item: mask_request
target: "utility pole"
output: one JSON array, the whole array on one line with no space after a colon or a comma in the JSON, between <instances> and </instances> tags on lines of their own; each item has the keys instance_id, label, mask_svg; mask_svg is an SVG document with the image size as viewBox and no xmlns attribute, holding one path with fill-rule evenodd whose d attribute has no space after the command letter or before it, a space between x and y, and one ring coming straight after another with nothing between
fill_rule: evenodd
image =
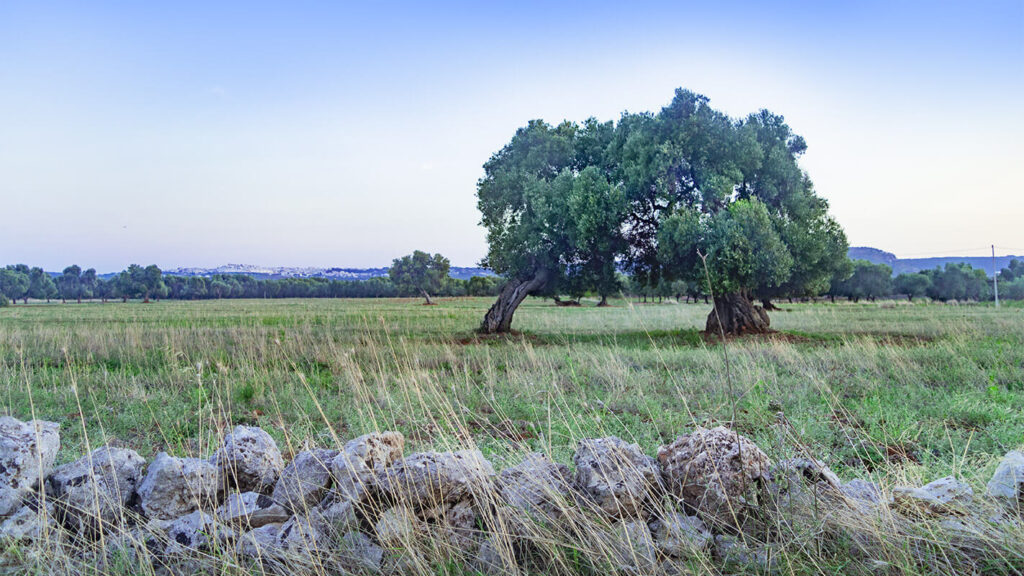
<instances>
[{"instance_id":1,"label":"utility pole","mask_svg":"<svg viewBox=\"0 0 1024 576\"><path fill-rule=\"evenodd\" d=\"M993 276L993 287L994 291L995 307L998 308L999 306L999 299L998 290L997 275L994 245L992 245L992 254Z\"/></svg>"}]
</instances>

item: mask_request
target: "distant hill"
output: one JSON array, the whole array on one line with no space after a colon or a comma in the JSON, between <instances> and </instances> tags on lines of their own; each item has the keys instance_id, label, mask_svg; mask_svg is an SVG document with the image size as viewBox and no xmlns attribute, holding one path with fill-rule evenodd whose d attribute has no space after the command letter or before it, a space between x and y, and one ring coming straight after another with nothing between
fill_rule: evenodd
<instances>
[{"instance_id":1,"label":"distant hill","mask_svg":"<svg viewBox=\"0 0 1024 576\"><path fill-rule=\"evenodd\" d=\"M294 267L271 267L243 264L229 264L213 268L186 267L163 270L165 275L209 277L216 274L245 275L260 279L301 278L324 278L340 280L364 280L388 275L388 268L342 268ZM453 267L448 271L451 277L464 280L476 276L494 276L494 273L487 269L476 267Z\"/></svg>"},{"instance_id":2,"label":"distant hill","mask_svg":"<svg viewBox=\"0 0 1024 576\"><path fill-rule=\"evenodd\" d=\"M1009 262L1014 259L1024 260L1024 256L996 256L995 261L995 271L993 269L993 259L989 257L968 257L946 256L923 258L912 258L902 259L889 252L869 247L850 247L847 255L852 259L864 259L876 264L883 263L893 268L893 276L904 273L910 273L942 267L947 263L967 263L973 267L985 270L987 275L992 276L994 272L1008 266Z\"/></svg>"}]
</instances>

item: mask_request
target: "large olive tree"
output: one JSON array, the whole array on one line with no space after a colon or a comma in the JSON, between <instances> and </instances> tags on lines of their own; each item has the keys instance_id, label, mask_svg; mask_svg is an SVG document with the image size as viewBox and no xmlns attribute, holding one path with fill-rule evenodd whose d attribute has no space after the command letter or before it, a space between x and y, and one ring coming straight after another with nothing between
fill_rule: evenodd
<instances>
[{"instance_id":1,"label":"large olive tree","mask_svg":"<svg viewBox=\"0 0 1024 576\"><path fill-rule=\"evenodd\" d=\"M484 320L483 332L508 331L514 310L528 294L547 294L567 285L606 292L623 268L640 284L654 286L674 279L698 283L714 295L715 307L708 316L707 329L734 334L768 331L769 316L752 301L783 295L807 295L823 292L845 262L846 240L840 227L827 213L827 203L816 195L809 179L796 162L807 146L802 138L792 133L781 116L764 111L737 121L710 107L705 97L678 89L672 102L658 113L624 114L617 124L588 121L581 126L567 122L555 127L533 120L487 163L477 193L490 247L485 263L509 281Z\"/></svg>"}]
</instances>

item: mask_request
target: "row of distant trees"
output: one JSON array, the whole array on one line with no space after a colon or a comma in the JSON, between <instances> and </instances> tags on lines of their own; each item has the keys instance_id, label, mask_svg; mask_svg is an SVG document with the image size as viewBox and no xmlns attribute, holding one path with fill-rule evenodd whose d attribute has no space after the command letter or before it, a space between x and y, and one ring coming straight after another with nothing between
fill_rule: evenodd
<instances>
[{"instance_id":1,"label":"row of distant trees","mask_svg":"<svg viewBox=\"0 0 1024 576\"><path fill-rule=\"evenodd\" d=\"M925 297L940 301L982 301L995 299L992 281L982 269L976 269L965 263L947 263L944 267L913 273L904 273L893 277L891 268L884 264L873 264L864 260L856 260L850 277L834 283L828 294L832 297L844 297L854 301L862 299L872 300L897 296L912 299ZM1013 259L997 276L1000 298L1011 300L1024 300L1024 261Z\"/></svg>"},{"instance_id":2,"label":"row of distant trees","mask_svg":"<svg viewBox=\"0 0 1024 576\"><path fill-rule=\"evenodd\" d=\"M0 269L0 303L34 300L58 300L79 302L84 299L118 300L139 299L143 300L160 299L191 300L229 298L335 298L400 297L421 295L424 291L406 278L379 277L361 281L350 281L320 278L259 279L246 275L214 275L209 277L164 275L159 267L134 265L107 279L100 278L94 269L83 270L77 265L66 267L60 275L52 276L41 268L18 264ZM498 293L500 279L493 277L475 277L465 280L448 277L446 267L442 276L428 287L436 296L494 296Z\"/></svg>"},{"instance_id":3,"label":"row of distant trees","mask_svg":"<svg viewBox=\"0 0 1024 576\"><path fill-rule=\"evenodd\" d=\"M504 281L497 277L474 277L467 280L450 278L448 260L442 256L418 251L394 261L388 276L355 281L314 278L259 279L247 275L179 276L163 274L159 267L132 265L122 272L107 279L100 278L94 269L83 270L77 265L70 266L54 277L40 268L17 264L0 269L0 304L28 300L137 299L164 299L187 300L233 298L376 298L422 296L431 304L431 296L496 296ZM966 264L947 264L942 268L893 276L889 266L856 259L847 277L834 279L825 296L855 301L897 297L910 299L927 298L940 301L993 300L991 279L983 271ZM638 299L710 300L702 282L661 280L655 284L619 274L617 287L625 295ZM1024 300L1024 261L1012 260L998 275L1000 297L1009 300ZM559 304L577 302L582 294L572 294L567 302L556 299Z\"/></svg>"}]
</instances>

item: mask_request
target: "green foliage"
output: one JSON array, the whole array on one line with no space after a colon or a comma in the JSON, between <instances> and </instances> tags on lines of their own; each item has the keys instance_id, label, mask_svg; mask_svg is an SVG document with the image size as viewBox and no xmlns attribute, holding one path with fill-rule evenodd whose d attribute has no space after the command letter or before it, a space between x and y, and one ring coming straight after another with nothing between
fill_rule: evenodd
<instances>
[{"instance_id":1,"label":"green foliage","mask_svg":"<svg viewBox=\"0 0 1024 576\"><path fill-rule=\"evenodd\" d=\"M25 297L30 285L30 280L29 269L24 265L12 265L0 270L0 293L10 300L15 301Z\"/></svg>"},{"instance_id":2,"label":"green foliage","mask_svg":"<svg viewBox=\"0 0 1024 576\"><path fill-rule=\"evenodd\" d=\"M927 295L932 286L931 278L927 274L919 273L905 273L897 276L893 281L895 293L906 295L909 300Z\"/></svg>"},{"instance_id":3,"label":"green foliage","mask_svg":"<svg viewBox=\"0 0 1024 576\"><path fill-rule=\"evenodd\" d=\"M577 295L591 290L605 295L619 288L618 268L626 268L636 285L669 291L673 280L704 283L703 265L696 252L708 255L714 291L758 295L815 295L827 289L833 277L847 265L845 236L797 163L807 144L790 130L782 117L764 110L739 121L711 108L706 97L678 89L672 102L656 114L624 114L617 124L590 119L581 125L564 123L554 127L536 119L517 131L510 142L488 161L476 193L490 249L484 263L501 275L526 280L543 271L549 282L535 293Z\"/></svg>"},{"instance_id":4,"label":"green foliage","mask_svg":"<svg viewBox=\"0 0 1024 576\"><path fill-rule=\"evenodd\" d=\"M788 277L793 261L785 245L772 225L767 209L763 203L754 198L731 203L727 209L721 210L710 216L701 214L694 210L681 210L668 217L659 232L659 257L669 275L704 280L705 273L699 254L706 255L711 283L710 288L713 294L748 293L759 286L778 287Z\"/></svg>"},{"instance_id":5,"label":"green foliage","mask_svg":"<svg viewBox=\"0 0 1024 576\"><path fill-rule=\"evenodd\" d=\"M830 291L830 295L845 297L856 302L863 298L873 300L891 295L893 287L891 266L883 264L873 264L866 260L855 260L853 264L853 269L850 277L835 284Z\"/></svg>"},{"instance_id":6,"label":"green foliage","mask_svg":"<svg viewBox=\"0 0 1024 576\"><path fill-rule=\"evenodd\" d=\"M449 260L440 254L433 255L417 250L412 254L394 260L389 270L389 276L392 282L401 289L409 292L420 293L430 302L430 293L435 293L442 288L443 282L447 279L450 266Z\"/></svg>"},{"instance_id":7,"label":"green foliage","mask_svg":"<svg viewBox=\"0 0 1024 576\"><path fill-rule=\"evenodd\" d=\"M957 300L973 300L978 301L992 298L992 288L984 270L976 269L965 263L948 263L942 268L938 268L924 272L931 279L931 285L927 293L929 297L940 301Z\"/></svg>"}]
</instances>

